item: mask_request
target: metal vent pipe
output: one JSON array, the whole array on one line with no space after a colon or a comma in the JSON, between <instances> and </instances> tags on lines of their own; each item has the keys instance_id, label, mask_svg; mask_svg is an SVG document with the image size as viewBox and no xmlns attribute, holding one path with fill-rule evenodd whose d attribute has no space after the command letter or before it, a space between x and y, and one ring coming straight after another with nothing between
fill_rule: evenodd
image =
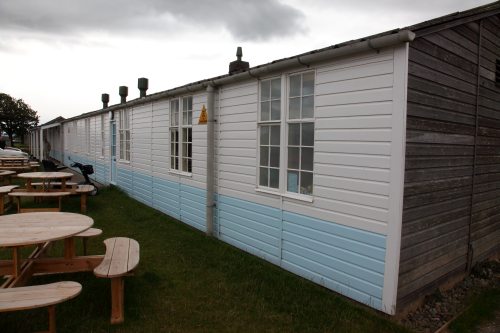
<instances>
[{"instance_id":1,"label":"metal vent pipe","mask_svg":"<svg viewBox=\"0 0 500 333\"><path fill-rule=\"evenodd\" d=\"M120 86L119 89L119 94L121 98L121 103L126 103L126 99L128 95L128 87L126 86Z\"/></svg>"},{"instance_id":2,"label":"metal vent pipe","mask_svg":"<svg viewBox=\"0 0 500 333\"><path fill-rule=\"evenodd\" d=\"M140 91L140 98L146 97L146 92L148 88L148 79L146 78L139 78L138 81L138 88Z\"/></svg>"},{"instance_id":3,"label":"metal vent pipe","mask_svg":"<svg viewBox=\"0 0 500 333\"><path fill-rule=\"evenodd\" d=\"M101 100L103 104L103 109L107 108L109 103L109 94L105 93L101 95Z\"/></svg>"}]
</instances>

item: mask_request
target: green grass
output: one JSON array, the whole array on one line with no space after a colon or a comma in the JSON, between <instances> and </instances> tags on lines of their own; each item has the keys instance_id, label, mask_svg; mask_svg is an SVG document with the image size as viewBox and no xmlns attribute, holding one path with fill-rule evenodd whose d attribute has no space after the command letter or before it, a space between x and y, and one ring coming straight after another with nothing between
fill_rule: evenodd
<instances>
[{"instance_id":1,"label":"green grass","mask_svg":"<svg viewBox=\"0 0 500 333\"><path fill-rule=\"evenodd\" d=\"M95 221L94 226L103 229L103 236L89 241L89 254L104 254L103 239L116 236L132 237L141 244L141 260L135 276L126 278L125 293L125 324L110 326L110 280L97 278L91 273L56 275L32 278L29 282L36 284L65 280L79 281L83 286L83 292L76 298L57 306L58 332L298 332L409 332L390 321L384 315L339 296L335 293L285 271L263 260L248 254L177 221L128 197L115 187L101 190L98 196L89 198L88 213ZM0 332L28 332L47 328L46 310L31 310L12 313L0 313ZM63 211L79 212L79 197L72 197L64 200ZM57 254L61 248L54 248L51 253Z\"/></svg>"},{"instance_id":2,"label":"green grass","mask_svg":"<svg viewBox=\"0 0 500 333\"><path fill-rule=\"evenodd\" d=\"M473 299L468 309L449 325L450 330L454 333L471 333L476 332L480 324L494 320L496 315L500 310L500 289L496 288L483 291Z\"/></svg>"}]
</instances>

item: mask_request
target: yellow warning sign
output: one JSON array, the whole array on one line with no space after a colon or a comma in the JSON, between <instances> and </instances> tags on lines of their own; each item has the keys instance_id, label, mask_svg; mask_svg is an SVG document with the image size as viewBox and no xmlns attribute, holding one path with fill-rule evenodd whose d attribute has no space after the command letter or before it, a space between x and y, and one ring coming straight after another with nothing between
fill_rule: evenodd
<instances>
[{"instance_id":1,"label":"yellow warning sign","mask_svg":"<svg viewBox=\"0 0 500 333\"><path fill-rule=\"evenodd\" d=\"M199 124L207 124L208 118L207 111L205 105L203 105L199 119L198 125Z\"/></svg>"}]
</instances>

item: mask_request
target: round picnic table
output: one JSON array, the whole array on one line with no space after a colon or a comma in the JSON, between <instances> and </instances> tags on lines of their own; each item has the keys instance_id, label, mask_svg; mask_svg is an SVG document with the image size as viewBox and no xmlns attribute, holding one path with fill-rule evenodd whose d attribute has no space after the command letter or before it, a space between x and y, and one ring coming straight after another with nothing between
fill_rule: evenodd
<instances>
[{"instance_id":1,"label":"round picnic table","mask_svg":"<svg viewBox=\"0 0 500 333\"><path fill-rule=\"evenodd\" d=\"M43 190L46 191L50 188L50 182L53 180L61 182L61 188L63 191L66 190L66 181L70 179L74 176L72 173L66 172L29 172L25 173L21 173L17 175L20 178L26 179L26 188L28 191L32 191L32 185L33 180L41 180L43 185Z\"/></svg>"},{"instance_id":2,"label":"round picnic table","mask_svg":"<svg viewBox=\"0 0 500 333\"><path fill-rule=\"evenodd\" d=\"M0 216L0 247L18 247L37 244L68 238L73 236L90 228L93 224L93 219L85 215L73 213L59 212L37 212L35 213L29 213L15 214Z\"/></svg>"},{"instance_id":3,"label":"round picnic table","mask_svg":"<svg viewBox=\"0 0 500 333\"><path fill-rule=\"evenodd\" d=\"M11 177L16 174L16 172L11 170L0 170L0 181L4 183L5 184L10 184L11 182Z\"/></svg>"}]
</instances>

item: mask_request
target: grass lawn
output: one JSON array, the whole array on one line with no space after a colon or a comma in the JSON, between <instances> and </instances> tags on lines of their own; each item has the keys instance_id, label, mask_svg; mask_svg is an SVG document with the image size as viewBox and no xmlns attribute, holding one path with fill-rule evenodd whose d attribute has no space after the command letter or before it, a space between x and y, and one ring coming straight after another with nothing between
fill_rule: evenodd
<instances>
[{"instance_id":1,"label":"grass lawn","mask_svg":"<svg viewBox=\"0 0 500 333\"><path fill-rule=\"evenodd\" d=\"M110 326L110 280L97 278L91 273L84 273L34 277L29 283L36 284L65 280L79 281L83 286L83 291L78 297L57 306L58 332L288 332L409 332L393 323L380 313L350 301L330 291L222 242L173 219L128 197L116 188L108 188L100 191L98 196L89 198L88 213L95 221L94 226L103 230L103 235L89 241L89 254L104 254L103 239L116 236L126 236L138 240L141 248L141 260L135 276L126 278L125 289L125 324ZM0 332L30 332L47 328L47 315L44 309L0 314ZM63 198L63 211L79 212L79 197ZM60 248L55 247L51 253L59 254ZM0 253L4 258L7 253L5 249L0 249Z\"/></svg>"},{"instance_id":2,"label":"grass lawn","mask_svg":"<svg viewBox=\"0 0 500 333\"><path fill-rule=\"evenodd\" d=\"M500 312L500 289L494 288L482 292L473 299L470 306L467 310L451 323L450 328L451 332L456 333L460 333L477 332L479 325L495 320L495 316Z\"/></svg>"}]
</instances>

